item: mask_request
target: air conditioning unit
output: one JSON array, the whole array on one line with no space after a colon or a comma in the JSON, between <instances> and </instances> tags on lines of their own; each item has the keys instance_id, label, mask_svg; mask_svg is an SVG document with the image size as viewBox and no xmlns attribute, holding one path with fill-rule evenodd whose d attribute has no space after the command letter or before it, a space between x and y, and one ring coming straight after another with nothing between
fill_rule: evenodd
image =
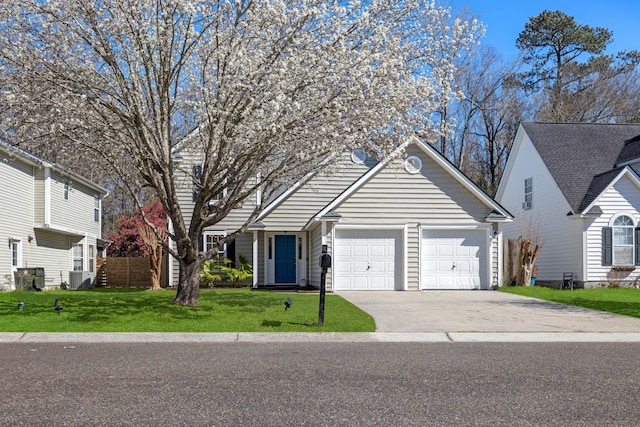
<instances>
[{"instance_id":1,"label":"air conditioning unit","mask_svg":"<svg viewBox=\"0 0 640 427\"><path fill-rule=\"evenodd\" d=\"M523 202L522 205L522 209L530 209L532 208L532 204L531 201L527 201L529 202Z\"/></svg>"},{"instance_id":2,"label":"air conditioning unit","mask_svg":"<svg viewBox=\"0 0 640 427\"><path fill-rule=\"evenodd\" d=\"M86 271L69 271L69 281L70 289L86 289L91 287L91 276L90 272Z\"/></svg>"}]
</instances>

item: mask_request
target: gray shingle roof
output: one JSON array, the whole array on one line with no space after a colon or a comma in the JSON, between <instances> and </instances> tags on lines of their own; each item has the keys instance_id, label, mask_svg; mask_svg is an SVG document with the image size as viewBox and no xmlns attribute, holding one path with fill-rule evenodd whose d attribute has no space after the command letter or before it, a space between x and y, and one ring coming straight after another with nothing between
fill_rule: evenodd
<instances>
[{"instance_id":1,"label":"gray shingle roof","mask_svg":"<svg viewBox=\"0 0 640 427\"><path fill-rule=\"evenodd\" d=\"M574 213L581 213L593 200L610 182L617 174L612 172L622 155L626 142L640 135L640 124L598 124L576 123L521 123ZM636 146L627 148L627 157L635 152ZM637 149L640 155L640 145Z\"/></svg>"}]
</instances>

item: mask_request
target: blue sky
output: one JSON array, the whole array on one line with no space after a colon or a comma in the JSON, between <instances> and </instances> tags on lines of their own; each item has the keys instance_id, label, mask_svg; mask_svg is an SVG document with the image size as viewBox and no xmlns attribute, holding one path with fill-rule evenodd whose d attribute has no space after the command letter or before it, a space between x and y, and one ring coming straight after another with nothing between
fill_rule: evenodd
<instances>
[{"instance_id":1,"label":"blue sky","mask_svg":"<svg viewBox=\"0 0 640 427\"><path fill-rule=\"evenodd\" d=\"M449 0L445 3L453 6L454 10L466 6L473 11L476 16L488 27L481 43L493 45L502 54L504 59L514 58L518 53L515 43L519 33L524 29L525 23L529 21L529 17L537 15L544 10L559 10L568 15L573 16L578 24L594 27L600 26L612 31L614 41L607 47L607 53L615 53L621 50L640 50L640 0Z\"/></svg>"}]
</instances>

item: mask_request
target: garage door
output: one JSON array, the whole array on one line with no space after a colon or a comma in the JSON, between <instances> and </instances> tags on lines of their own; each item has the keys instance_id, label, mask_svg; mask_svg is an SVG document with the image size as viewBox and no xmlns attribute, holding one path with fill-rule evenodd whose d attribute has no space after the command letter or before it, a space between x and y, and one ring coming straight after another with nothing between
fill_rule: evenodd
<instances>
[{"instance_id":1,"label":"garage door","mask_svg":"<svg viewBox=\"0 0 640 427\"><path fill-rule=\"evenodd\" d=\"M484 288L483 284L487 279L487 236L486 231L480 230L423 230L421 257L421 285L423 289L477 289Z\"/></svg>"},{"instance_id":2,"label":"garage door","mask_svg":"<svg viewBox=\"0 0 640 427\"><path fill-rule=\"evenodd\" d=\"M334 289L339 290L390 290L401 289L402 266L401 262L402 258L402 232L394 230L347 230L337 229L335 234L333 264L334 262Z\"/></svg>"}]
</instances>

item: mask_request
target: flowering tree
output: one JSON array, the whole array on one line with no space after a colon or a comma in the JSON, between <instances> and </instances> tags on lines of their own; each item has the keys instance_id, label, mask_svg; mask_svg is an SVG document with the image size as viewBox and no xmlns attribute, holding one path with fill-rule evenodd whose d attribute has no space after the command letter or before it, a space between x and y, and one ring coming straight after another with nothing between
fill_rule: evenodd
<instances>
[{"instance_id":1,"label":"flowering tree","mask_svg":"<svg viewBox=\"0 0 640 427\"><path fill-rule=\"evenodd\" d=\"M261 206L248 216L243 226L220 241L220 247L203 252L198 243L203 229L220 221L231 209L260 190L265 201L276 191L320 167L328 157L348 147L360 146L379 153L387 152L409 134L433 135L430 116L443 97L454 96L449 85L455 71L452 55L439 54L453 46L461 51L474 43L479 24L451 18L450 11L426 0L355 0L347 1L303 0L106 0L94 3L83 0L24 0L0 3L0 98L2 125L14 140L58 144L57 151L82 150L121 177L125 185L136 181L127 177L136 174L157 193L172 224L171 238L176 245L163 247L178 260L180 269L176 303L190 305L197 303L200 266L253 221ZM203 168L193 178L198 185L193 211L181 203L175 177L184 171L175 157L177 150L200 153ZM220 194L225 194L212 211L209 202Z\"/></svg>"},{"instance_id":2,"label":"flowering tree","mask_svg":"<svg viewBox=\"0 0 640 427\"><path fill-rule=\"evenodd\" d=\"M162 246L167 240L167 219L162 205L158 199L152 203L144 205L141 210L136 210L131 216L125 215L118 222L118 231L106 238L112 242L107 249L108 256L148 256L150 261L151 281L151 290L160 289L160 277L163 251Z\"/></svg>"}]
</instances>

